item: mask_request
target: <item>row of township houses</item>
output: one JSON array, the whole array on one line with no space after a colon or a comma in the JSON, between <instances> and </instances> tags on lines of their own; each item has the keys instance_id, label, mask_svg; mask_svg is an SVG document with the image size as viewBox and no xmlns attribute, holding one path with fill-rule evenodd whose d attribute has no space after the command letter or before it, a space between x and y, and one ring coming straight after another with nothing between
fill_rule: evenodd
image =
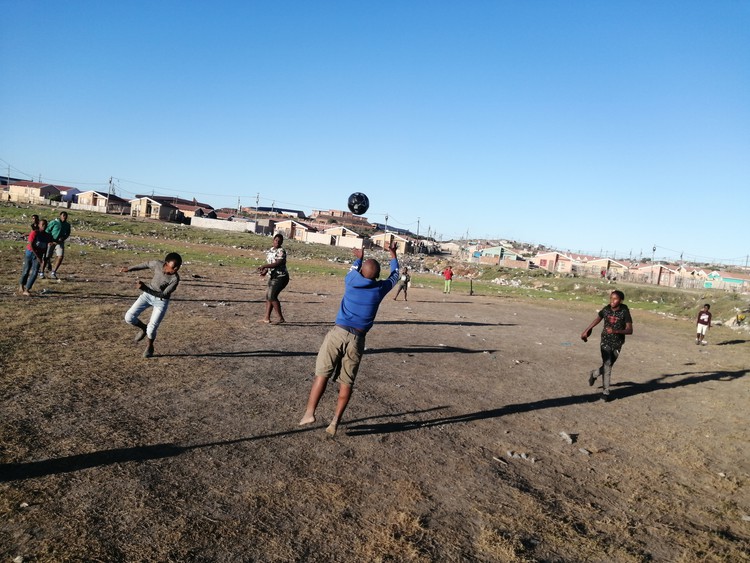
<instances>
[{"instance_id":1,"label":"row of township houses","mask_svg":"<svg viewBox=\"0 0 750 563\"><path fill-rule=\"evenodd\" d=\"M130 214L130 203L126 200L115 195L93 190L82 191L77 188L31 181L16 180L9 183L2 192L2 200L18 203L64 206L70 208L113 214Z\"/></svg>"},{"instance_id":2,"label":"row of township houses","mask_svg":"<svg viewBox=\"0 0 750 563\"><path fill-rule=\"evenodd\" d=\"M307 243L358 249L375 247L386 248L391 244L395 244L397 254L414 253L415 243L412 238L392 232L377 233L369 237L363 235L355 230L358 226L363 230L371 230L373 226L363 217L354 215L349 212L330 210L324 212L314 211L308 219L302 211L282 209L274 207L267 208L242 208L243 213L250 216L262 213L273 214L273 217L251 219L233 216L222 218L206 216L202 217L194 216L191 221L191 225L196 227L251 232L259 234L282 234L286 239Z\"/></svg>"},{"instance_id":3,"label":"row of township houses","mask_svg":"<svg viewBox=\"0 0 750 563\"><path fill-rule=\"evenodd\" d=\"M750 291L750 275L682 265L654 263L641 264L632 261L573 254L566 254L556 251L538 253L531 261L539 267L555 273L571 275L594 276L614 281L618 280L673 287L694 288L711 288L743 292Z\"/></svg>"},{"instance_id":4,"label":"row of township houses","mask_svg":"<svg viewBox=\"0 0 750 563\"><path fill-rule=\"evenodd\" d=\"M233 210L216 210L207 203L170 196L148 195L137 195L128 201L116 195L92 190L82 191L75 188L30 181L15 180L7 183L0 199L20 203L60 206L72 209L128 215L134 217L163 221L188 223L196 227L219 229L270 235L281 232L287 239L303 242L350 248L380 247L387 248L391 243L395 244L399 254L411 253L418 246L413 238L391 231L376 234L371 237L362 236L355 229L366 231L373 228L366 218L344 211L333 210L312 212L309 222L302 211L275 208L244 208L245 214L262 214L267 216L253 220L240 216Z\"/></svg>"}]
</instances>

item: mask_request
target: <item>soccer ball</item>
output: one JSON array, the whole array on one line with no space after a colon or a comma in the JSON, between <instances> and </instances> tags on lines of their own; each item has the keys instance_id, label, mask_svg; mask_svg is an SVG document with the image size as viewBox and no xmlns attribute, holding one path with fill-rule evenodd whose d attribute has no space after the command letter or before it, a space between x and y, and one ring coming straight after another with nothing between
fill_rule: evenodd
<instances>
[{"instance_id":1,"label":"soccer ball","mask_svg":"<svg viewBox=\"0 0 750 563\"><path fill-rule=\"evenodd\" d=\"M355 192L349 196L348 201L348 207L351 212L356 215L361 215L367 212L369 208L369 200L367 196L363 193L359 192Z\"/></svg>"}]
</instances>

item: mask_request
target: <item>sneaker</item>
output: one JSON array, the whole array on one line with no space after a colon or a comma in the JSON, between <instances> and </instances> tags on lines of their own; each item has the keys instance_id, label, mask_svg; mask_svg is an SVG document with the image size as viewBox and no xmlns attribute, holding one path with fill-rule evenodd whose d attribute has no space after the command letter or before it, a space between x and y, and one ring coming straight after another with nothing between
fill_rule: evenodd
<instances>
[{"instance_id":1,"label":"sneaker","mask_svg":"<svg viewBox=\"0 0 750 563\"><path fill-rule=\"evenodd\" d=\"M134 340L135 343L139 342L145 338L146 336L146 331L144 330L140 330L139 328L139 331L135 337Z\"/></svg>"},{"instance_id":2,"label":"sneaker","mask_svg":"<svg viewBox=\"0 0 750 563\"><path fill-rule=\"evenodd\" d=\"M590 374L589 373L588 384L589 386L593 386L595 382L598 375L598 370L592 370Z\"/></svg>"},{"instance_id":3,"label":"sneaker","mask_svg":"<svg viewBox=\"0 0 750 563\"><path fill-rule=\"evenodd\" d=\"M55 271L52 271L50 274L50 278L53 279L57 280L58 278Z\"/></svg>"},{"instance_id":4,"label":"sneaker","mask_svg":"<svg viewBox=\"0 0 750 563\"><path fill-rule=\"evenodd\" d=\"M600 402L602 402L606 403L611 401L611 398L609 394L603 394L600 399Z\"/></svg>"},{"instance_id":5,"label":"sneaker","mask_svg":"<svg viewBox=\"0 0 750 563\"><path fill-rule=\"evenodd\" d=\"M44 273L45 272L41 271L38 274L38 276L40 279L44 279L45 277Z\"/></svg>"},{"instance_id":6,"label":"sneaker","mask_svg":"<svg viewBox=\"0 0 750 563\"><path fill-rule=\"evenodd\" d=\"M154 351L153 347L150 346L144 351L143 356L145 358L149 358L153 357Z\"/></svg>"}]
</instances>

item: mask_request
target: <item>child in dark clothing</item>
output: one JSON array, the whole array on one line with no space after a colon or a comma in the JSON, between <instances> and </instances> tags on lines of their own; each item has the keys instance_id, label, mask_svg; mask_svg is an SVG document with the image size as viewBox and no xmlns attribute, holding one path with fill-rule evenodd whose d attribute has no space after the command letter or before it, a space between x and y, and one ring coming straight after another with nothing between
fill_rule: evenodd
<instances>
[{"instance_id":1,"label":"child in dark clothing","mask_svg":"<svg viewBox=\"0 0 750 563\"><path fill-rule=\"evenodd\" d=\"M705 304L702 309L698 314L697 320L696 337L696 345L707 344L704 339L707 332L711 327L711 323L712 315L709 310L710 308L710 304Z\"/></svg>"},{"instance_id":2,"label":"child in dark clothing","mask_svg":"<svg viewBox=\"0 0 750 563\"><path fill-rule=\"evenodd\" d=\"M606 402L610 400L610 383L612 366L616 362L625 339L625 335L633 334L632 321L628 306L623 303L624 293L616 289L610 295L610 304L603 308L581 335L581 339L586 342L595 326L604 320L604 325L601 335L601 342L600 349L602 360L602 365L590 373L588 382L591 387L600 374L603 380L603 391L602 400Z\"/></svg>"},{"instance_id":3,"label":"child in dark clothing","mask_svg":"<svg viewBox=\"0 0 750 563\"><path fill-rule=\"evenodd\" d=\"M363 249L352 249L356 259L345 279L345 290L334 326L327 334L317 356L314 381L309 396L305 413L299 424L300 426L316 422L315 411L330 378L339 380L339 392L335 414L325 432L335 437L338 425L349 401L354 383L365 347L365 336L373 325L378 308L382 300L398 281L399 271L395 245L390 245L389 250L391 258L390 263L391 272L386 280L378 281L380 266L376 260L368 259L363 262Z\"/></svg>"}]
</instances>

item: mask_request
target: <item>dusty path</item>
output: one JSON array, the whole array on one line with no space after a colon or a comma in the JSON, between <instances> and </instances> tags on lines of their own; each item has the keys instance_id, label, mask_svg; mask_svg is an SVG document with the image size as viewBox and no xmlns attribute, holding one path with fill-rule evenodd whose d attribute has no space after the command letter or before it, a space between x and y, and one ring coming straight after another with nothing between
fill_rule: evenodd
<instances>
[{"instance_id":1,"label":"dusty path","mask_svg":"<svg viewBox=\"0 0 750 563\"><path fill-rule=\"evenodd\" d=\"M340 278L295 279L283 296L287 325L260 325L263 290L260 280L243 271L186 269L185 279L161 329L154 359L144 360L121 316L136 296L129 278L93 267L23 303L6 292L0 301L7 332L3 345L8 354L1 381L0 556L33 561L88 560L333 561L551 561L732 561L749 560L750 514L747 408L750 396L750 342L723 328L714 329L705 348L693 345L693 324L634 311L636 335L629 337L613 375L616 400L604 405L586 382L586 372L598 364L598 336L584 345L577 336L597 312L555 302L533 304L411 288L408 303L386 299L372 333L352 401L335 440L323 432L336 400L334 387L323 397L316 425L297 427L309 389L317 350L335 315L342 289Z\"/></svg>"}]
</instances>

